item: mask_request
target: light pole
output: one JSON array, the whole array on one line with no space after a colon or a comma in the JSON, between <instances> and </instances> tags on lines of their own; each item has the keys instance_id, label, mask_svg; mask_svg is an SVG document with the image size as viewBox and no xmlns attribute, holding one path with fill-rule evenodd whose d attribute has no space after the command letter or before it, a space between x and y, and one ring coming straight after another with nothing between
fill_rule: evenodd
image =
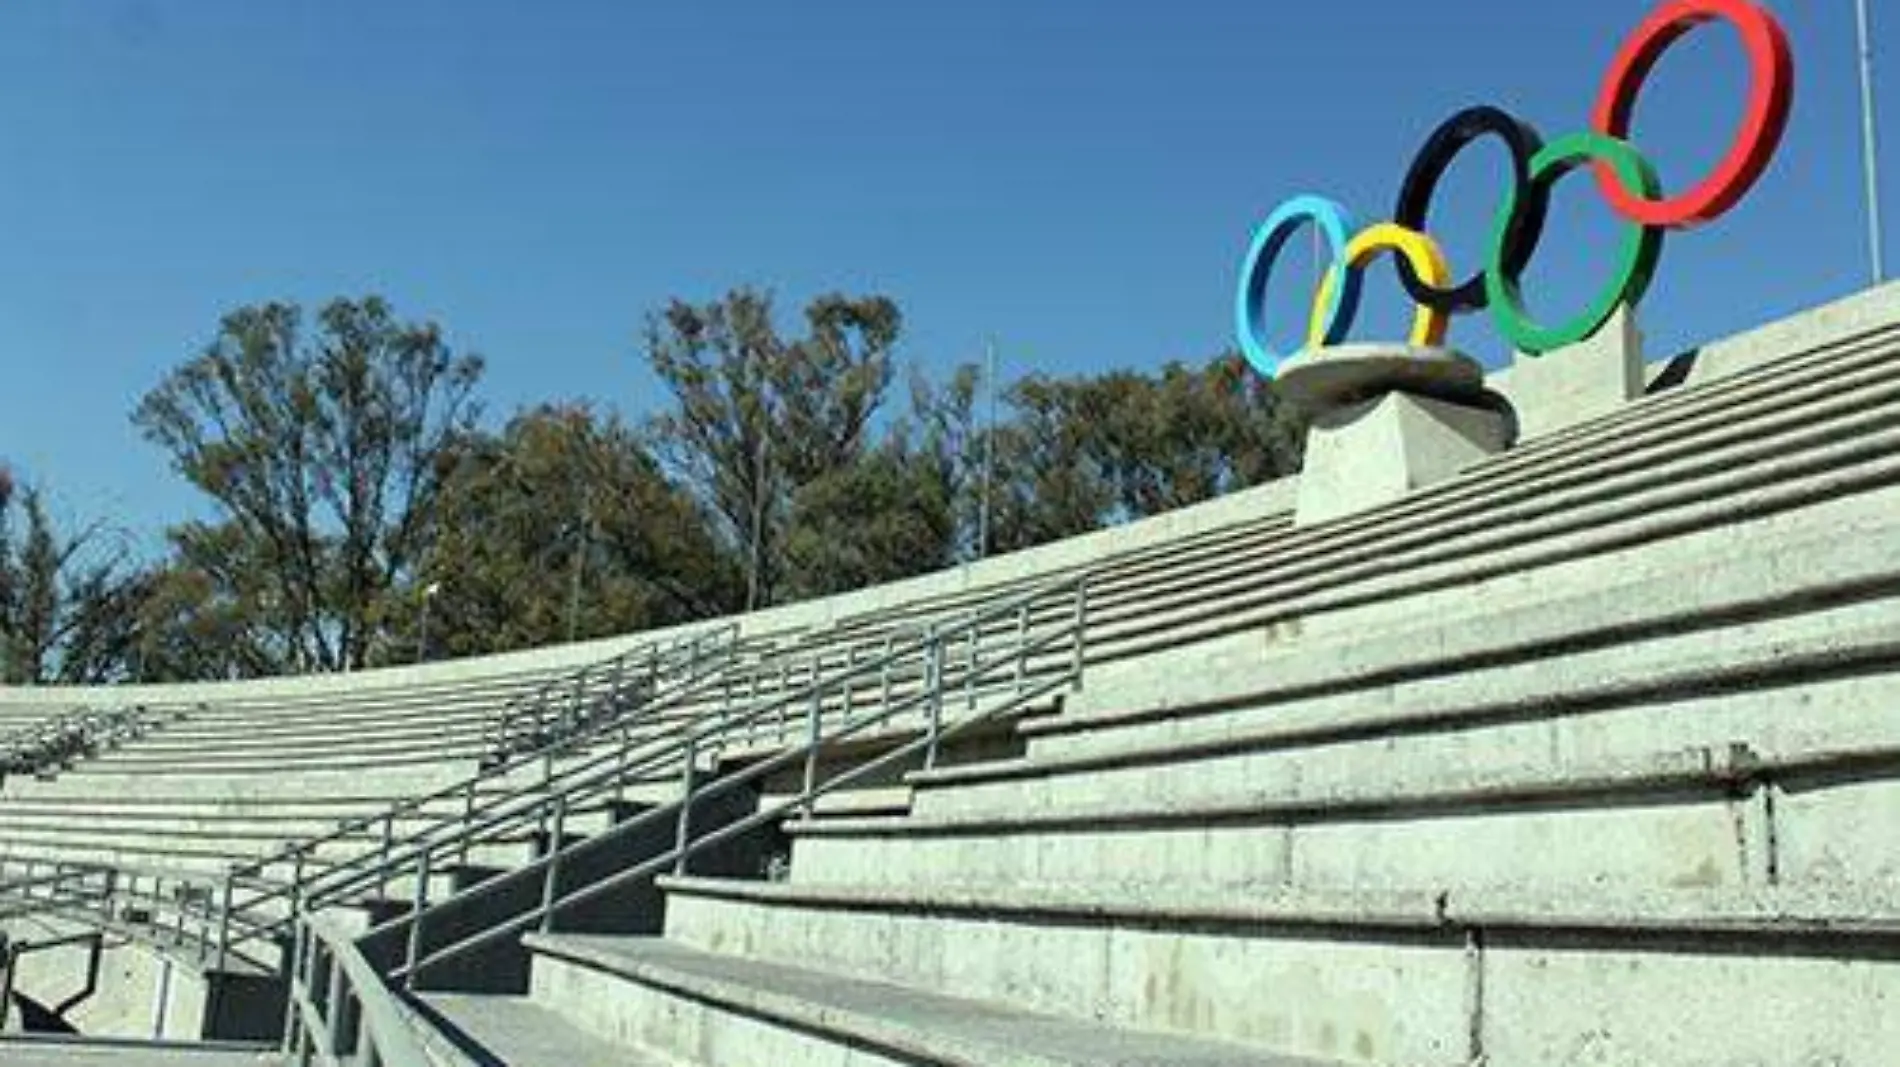
<instances>
[{"instance_id":1,"label":"light pole","mask_svg":"<svg viewBox=\"0 0 1900 1067\"><path fill-rule=\"evenodd\" d=\"M978 559L986 558L990 540L991 498L994 472L997 353L995 341L991 338L986 345L985 389L986 393L986 421L981 485L978 538Z\"/></svg>"},{"instance_id":2,"label":"light pole","mask_svg":"<svg viewBox=\"0 0 1900 1067\"><path fill-rule=\"evenodd\" d=\"M428 626L431 602L441 589L440 582L432 582L423 589L415 662L420 663L426 658Z\"/></svg>"},{"instance_id":3,"label":"light pole","mask_svg":"<svg viewBox=\"0 0 1900 1067\"><path fill-rule=\"evenodd\" d=\"M1859 70L1862 100L1862 134L1871 266L1874 284L1879 285L1885 278L1883 255L1873 71L1873 57L1868 6L1867 0L1856 0L1857 31L1859 50Z\"/></svg>"},{"instance_id":4,"label":"light pole","mask_svg":"<svg viewBox=\"0 0 1900 1067\"><path fill-rule=\"evenodd\" d=\"M588 536L592 524L591 489L583 486L580 520L577 526L571 570L567 640L570 644L576 641L582 588L585 554L588 542Z\"/></svg>"},{"instance_id":5,"label":"light pole","mask_svg":"<svg viewBox=\"0 0 1900 1067\"><path fill-rule=\"evenodd\" d=\"M746 612L755 610L760 591L760 576L764 515L766 500L766 467L771 439L770 432L763 432L761 437L756 466L754 488L755 496Z\"/></svg>"}]
</instances>

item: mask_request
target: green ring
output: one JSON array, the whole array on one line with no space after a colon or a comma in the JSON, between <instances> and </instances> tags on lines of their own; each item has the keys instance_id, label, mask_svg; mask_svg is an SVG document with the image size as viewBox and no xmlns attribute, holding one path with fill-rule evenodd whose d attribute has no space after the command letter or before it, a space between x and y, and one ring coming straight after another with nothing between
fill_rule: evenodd
<instances>
[{"instance_id":1,"label":"green ring","mask_svg":"<svg viewBox=\"0 0 1900 1067\"><path fill-rule=\"evenodd\" d=\"M1490 241L1491 255L1484 275L1487 295L1499 331L1518 351L1534 357L1590 338L1612 317L1619 305L1639 303L1651 282L1661 255L1664 230L1635 223L1622 242L1612 282L1583 313L1550 328L1533 323L1525 309L1518 277L1504 265L1504 257L1512 234L1511 221L1518 209L1518 190L1512 182L1495 219ZM1607 161L1627 187L1647 199L1659 199L1661 183L1652 164L1628 142L1593 132L1579 132L1557 139L1535 155L1530 163L1530 181L1544 193L1569 171L1593 161Z\"/></svg>"}]
</instances>

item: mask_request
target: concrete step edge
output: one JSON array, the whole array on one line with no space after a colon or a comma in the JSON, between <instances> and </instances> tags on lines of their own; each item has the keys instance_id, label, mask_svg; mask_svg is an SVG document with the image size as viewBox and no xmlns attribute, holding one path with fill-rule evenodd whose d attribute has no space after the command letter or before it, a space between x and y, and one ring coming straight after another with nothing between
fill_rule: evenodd
<instances>
[{"instance_id":1,"label":"concrete step edge","mask_svg":"<svg viewBox=\"0 0 1900 1067\"><path fill-rule=\"evenodd\" d=\"M523 938L531 953L592 969L628 981L713 1004L719 1008L944 1067L1115 1067L1166 1062L1184 1067L1321 1067L1315 1060L1275 1055L1260 1049L1127 1030L1022 1011L1010 1007L771 963L718 956L655 939L541 934Z\"/></svg>"}]
</instances>

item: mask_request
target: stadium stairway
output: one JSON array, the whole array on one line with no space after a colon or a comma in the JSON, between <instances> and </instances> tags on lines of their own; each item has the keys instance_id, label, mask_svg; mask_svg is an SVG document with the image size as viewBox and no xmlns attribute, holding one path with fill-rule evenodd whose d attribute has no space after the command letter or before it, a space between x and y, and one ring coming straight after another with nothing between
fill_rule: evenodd
<instances>
[{"instance_id":1,"label":"stadium stairway","mask_svg":"<svg viewBox=\"0 0 1900 1067\"><path fill-rule=\"evenodd\" d=\"M889 603L798 636L637 738L593 732L525 767L488 769L513 826L547 827L530 853L438 894L428 861L478 837L466 809L397 857L364 840L355 855L412 884L367 931L305 908L291 955L294 1042L419 1042L428 1061L533 1064L605 1049L628 1063L1001 1064L1873 1064L1895 1043L1896 974L1900 725L1891 712L1900 514L1900 289L1886 289L1701 355L1704 372L1603 419L1540 438L1385 509L1295 530L1284 490L1252 498L1260 512L976 590ZM525 993L467 992L464 963L503 942L532 954ZM583 834L560 831L568 807L635 784L653 791ZM782 827L792 842L788 878L736 845ZM413 992L392 1010L384 983ZM598 850L639 840L608 864ZM638 911L642 934L612 927Z\"/></svg>"},{"instance_id":2,"label":"stadium stairway","mask_svg":"<svg viewBox=\"0 0 1900 1067\"><path fill-rule=\"evenodd\" d=\"M523 1028L572 1028L660 1064L1062 1064L1884 1064L1900 1040L1900 638L1900 314L1724 378L1645 398L1613 416L1537 440L1394 506L1311 530L1273 527L1271 546L1184 574L1150 572L1145 611L1088 619L1086 643L1115 642L1122 653L1089 665L1062 714L1021 723L1022 756L910 772L911 808L902 815L794 820L789 880L665 875L662 934L530 933L531 991L520 999L422 992L419 999L466 1043L487 1011L518 1012Z\"/></svg>"}]
</instances>

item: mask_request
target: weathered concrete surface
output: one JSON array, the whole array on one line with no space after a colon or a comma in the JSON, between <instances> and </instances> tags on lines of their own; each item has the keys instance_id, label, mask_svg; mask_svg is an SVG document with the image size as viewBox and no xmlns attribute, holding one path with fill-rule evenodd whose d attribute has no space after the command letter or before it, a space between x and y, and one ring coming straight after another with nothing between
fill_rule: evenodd
<instances>
[{"instance_id":1,"label":"weathered concrete surface","mask_svg":"<svg viewBox=\"0 0 1900 1067\"><path fill-rule=\"evenodd\" d=\"M186 1067L275 1067L285 1061L276 1051L215 1044L120 1042L65 1038L18 1036L0 1036L0 1062L9 1067Z\"/></svg>"},{"instance_id":2,"label":"weathered concrete surface","mask_svg":"<svg viewBox=\"0 0 1900 1067\"><path fill-rule=\"evenodd\" d=\"M1141 892L1048 883L935 890L908 899L820 887L724 887L698 881L670 883L669 939L709 951L1017 1003L1061 1016L1219 1034L1354 1063L1463 1063L1481 1054L1498 1064L1875 1064L1896 1030L1880 1007L1900 993L1900 965L1893 958L1900 917L1893 898L1868 902L1763 889L1746 893L1659 892L1614 899L1579 893L1567 900L1534 894L1192 894L1161 886Z\"/></svg>"},{"instance_id":3,"label":"weathered concrete surface","mask_svg":"<svg viewBox=\"0 0 1900 1067\"><path fill-rule=\"evenodd\" d=\"M820 972L705 953L660 941L559 936L531 938L536 955L534 1000L619 1043L653 1048L687 1058L698 1067L755 1067L763 1062L798 1067L912 1067L919 1063L977 1067L1145 1067L1156 1064L1207 1067L1321 1067L1310 1060L1220 1043L1122 1030L1100 1022L1071 1021L1037 1015L1016 1006L958 998Z\"/></svg>"},{"instance_id":4,"label":"weathered concrete surface","mask_svg":"<svg viewBox=\"0 0 1900 1067\"><path fill-rule=\"evenodd\" d=\"M1732 336L1703 344L1694 354L1694 364L1684 384L1691 388L1789 360L1790 354L1838 343L1900 321L1900 281L1890 281L1814 308L1804 309Z\"/></svg>"},{"instance_id":5,"label":"weathered concrete surface","mask_svg":"<svg viewBox=\"0 0 1900 1067\"><path fill-rule=\"evenodd\" d=\"M1508 442L1508 420L1501 412L1399 392L1321 414L1309 426L1296 515L1297 526L1318 525L1399 500L1416 489L1440 482L1503 450Z\"/></svg>"},{"instance_id":6,"label":"weathered concrete surface","mask_svg":"<svg viewBox=\"0 0 1900 1067\"><path fill-rule=\"evenodd\" d=\"M1645 392L1645 379L1642 336L1633 310L1624 305L1591 339L1534 358L1519 352L1513 364L1491 375L1488 383L1508 400L1516 416L1520 441L1533 439L1615 412Z\"/></svg>"},{"instance_id":7,"label":"weathered concrete surface","mask_svg":"<svg viewBox=\"0 0 1900 1067\"><path fill-rule=\"evenodd\" d=\"M557 1014L522 997L434 993L422 997L428 1023L447 1026L452 1035L448 1041L433 1042L430 1052L458 1066L477 1067L495 1063L513 1067L678 1067L676 1062L607 1041L579 1029ZM465 1044L472 1043L477 1051L468 1049Z\"/></svg>"}]
</instances>

